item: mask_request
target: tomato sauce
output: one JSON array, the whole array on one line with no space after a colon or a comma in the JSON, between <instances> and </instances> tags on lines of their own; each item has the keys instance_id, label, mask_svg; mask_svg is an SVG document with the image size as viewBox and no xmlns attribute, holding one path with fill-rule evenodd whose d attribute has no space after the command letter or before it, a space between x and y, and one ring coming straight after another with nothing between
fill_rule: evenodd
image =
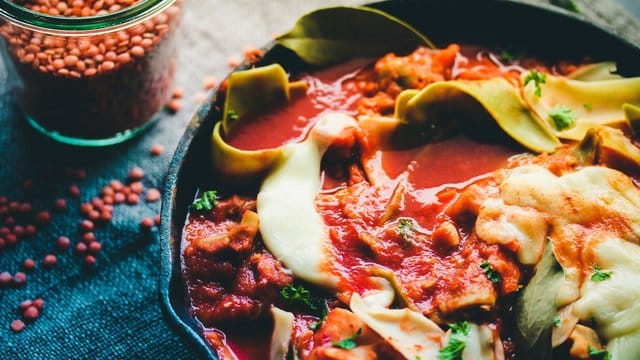
<instances>
[{"instance_id":1,"label":"tomato sauce","mask_svg":"<svg viewBox=\"0 0 640 360\"><path fill-rule=\"evenodd\" d=\"M323 218L330 237L333 260L332 269L339 277L339 293L363 292L375 286L370 282L372 267L392 270L401 285L400 291L424 314L449 313L464 309L464 304L451 305L465 294L482 293L494 298L517 291L522 276L513 251L483 242L472 233L473 219L455 215L451 210L475 187L484 187L496 180L495 170L505 166L510 156L523 150L483 142L464 136L455 136L438 142L405 149L369 149L361 145L367 141L359 137L350 157L341 157L329 151L323 162L322 192L316 199L316 208ZM501 76L516 83L521 71L517 63L504 64L492 53L476 48L452 45L442 50L419 49L405 58L390 54L375 62L369 59L354 60L340 66L297 77L309 85L306 96L292 99L288 105L257 117L240 119L224 139L232 146L246 150L267 149L303 140L320 115L328 111L341 111L356 117L360 115L392 115L396 96L406 88L421 88L434 81L457 79L479 79ZM214 237L238 225L239 219L222 217L217 211L205 216L192 213L185 228L183 256L189 293L195 313L209 333L218 334L215 329L224 331L225 339L213 335L212 346L220 351L225 347L232 350L241 360L263 358L268 348L272 325L267 310L271 304L278 304L277 290L287 283L286 274L262 277L251 262L255 254L269 255L257 234L252 254L234 255L229 260L223 255L208 256L195 246L202 238ZM242 271L250 271L249 281L269 286L268 296L258 291L256 297L249 297ZM492 284L479 265L486 260L501 273L502 285ZM218 304L226 296L237 296L226 314ZM410 220L409 229L400 230L400 220ZM456 235L447 235L446 224L455 226ZM254 199L246 199L238 207L245 207ZM230 326L234 318L244 325ZM454 247L446 241L458 241Z\"/></svg>"}]
</instances>

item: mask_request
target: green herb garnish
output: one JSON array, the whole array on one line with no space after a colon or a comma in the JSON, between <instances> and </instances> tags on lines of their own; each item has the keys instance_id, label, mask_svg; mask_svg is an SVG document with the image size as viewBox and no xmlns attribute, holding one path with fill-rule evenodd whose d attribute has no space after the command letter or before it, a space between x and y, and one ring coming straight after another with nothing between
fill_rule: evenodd
<instances>
[{"instance_id":1,"label":"green herb garnish","mask_svg":"<svg viewBox=\"0 0 640 360\"><path fill-rule=\"evenodd\" d=\"M217 191L213 190L208 190L210 191L205 191L202 195L200 199L195 200L193 204L192 203L193 208L197 211L208 210L206 211L212 210L214 206L218 203Z\"/></svg>"},{"instance_id":2,"label":"green herb garnish","mask_svg":"<svg viewBox=\"0 0 640 360\"><path fill-rule=\"evenodd\" d=\"M555 5L564 9L575 13L580 13L579 9L573 0L550 0L551 4Z\"/></svg>"},{"instance_id":3,"label":"green herb garnish","mask_svg":"<svg viewBox=\"0 0 640 360\"><path fill-rule=\"evenodd\" d=\"M612 273L612 271L602 271L600 267L598 265L594 265L593 268L594 273L592 274L591 279L592 281L597 282L607 280L611 277Z\"/></svg>"},{"instance_id":4,"label":"green herb garnish","mask_svg":"<svg viewBox=\"0 0 640 360\"><path fill-rule=\"evenodd\" d=\"M397 224L398 231L401 237L405 240L409 240L410 237L415 230L415 227L412 220L410 219L403 218L398 221L398 226Z\"/></svg>"},{"instance_id":5,"label":"green herb garnish","mask_svg":"<svg viewBox=\"0 0 640 360\"><path fill-rule=\"evenodd\" d=\"M362 330L360 327L354 334L344 339L339 341L335 340L331 341L333 346L347 350L351 350L357 346L355 339L361 334Z\"/></svg>"},{"instance_id":6,"label":"green herb garnish","mask_svg":"<svg viewBox=\"0 0 640 360\"><path fill-rule=\"evenodd\" d=\"M462 360L462 353L465 348L466 344L467 337L470 331L469 325L467 321L463 321L461 322L457 322L450 325L452 332L446 347L440 349L438 357L439 360Z\"/></svg>"},{"instance_id":7,"label":"green herb garnish","mask_svg":"<svg viewBox=\"0 0 640 360\"><path fill-rule=\"evenodd\" d=\"M589 103L582 104L585 109L586 110L590 112L593 110L593 104L589 102Z\"/></svg>"},{"instance_id":8,"label":"green herb garnish","mask_svg":"<svg viewBox=\"0 0 640 360\"><path fill-rule=\"evenodd\" d=\"M233 121L237 120L239 116L238 115L234 110L228 110L227 115L227 119Z\"/></svg>"},{"instance_id":9,"label":"green herb garnish","mask_svg":"<svg viewBox=\"0 0 640 360\"><path fill-rule=\"evenodd\" d=\"M532 69L527 75L524 79L524 85L526 86L529 82L533 81L535 86L535 92L534 94L538 97L542 96L541 95L541 89L540 84L542 84L546 83L546 79L547 75L543 73L541 73L533 69Z\"/></svg>"},{"instance_id":10,"label":"green herb garnish","mask_svg":"<svg viewBox=\"0 0 640 360\"><path fill-rule=\"evenodd\" d=\"M606 349L603 349L599 350L592 346L592 345L588 345L588 350L590 358L594 359L603 360L612 360L612 356L610 355Z\"/></svg>"},{"instance_id":11,"label":"green herb garnish","mask_svg":"<svg viewBox=\"0 0 640 360\"><path fill-rule=\"evenodd\" d=\"M494 283L498 283L502 281L502 278L499 272L493 270L490 264L487 260L484 260L480 265L480 267L484 272L486 276L490 281Z\"/></svg>"},{"instance_id":12,"label":"green herb garnish","mask_svg":"<svg viewBox=\"0 0 640 360\"><path fill-rule=\"evenodd\" d=\"M312 310L318 310L318 305L311 296L310 292L301 285L296 288L294 285L290 284L281 289L280 293L283 298L295 304L300 304L306 306Z\"/></svg>"},{"instance_id":13,"label":"green herb garnish","mask_svg":"<svg viewBox=\"0 0 640 360\"><path fill-rule=\"evenodd\" d=\"M552 109L549 113L549 117L552 119L557 130L561 131L572 126L575 121L576 117L572 110L568 107L563 105L558 105Z\"/></svg>"},{"instance_id":14,"label":"green herb garnish","mask_svg":"<svg viewBox=\"0 0 640 360\"><path fill-rule=\"evenodd\" d=\"M502 50L499 55L502 60L509 62L516 60L517 58L516 56L512 54L507 50Z\"/></svg>"},{"instance_id":15,"label":"green herb garnish","mask_svg":"<svg viewBox=\"0 0 640 360\"><path fill-rule=\"evenodd\" d=\"M559 315L556 315L553 320L554 325L555 327L559 327L561 323L561 319Z\"/></svg>"},{"instance_id":16,"label":"green herb garnish","mask_svg":"<svg viewBox=\"0 0 640 360\"><path fill-rule=\"evenodd\" d=\"M322 321L317 321L315 322L309 323L308 328L313 331L315 331L321 327Z\"/></svg>"}]
</instances>

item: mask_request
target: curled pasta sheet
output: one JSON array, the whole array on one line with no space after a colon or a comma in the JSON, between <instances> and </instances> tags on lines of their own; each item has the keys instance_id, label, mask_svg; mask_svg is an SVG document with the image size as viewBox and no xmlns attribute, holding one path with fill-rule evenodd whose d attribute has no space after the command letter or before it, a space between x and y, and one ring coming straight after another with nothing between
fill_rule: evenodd
<instances>
[{"instance_id":1,"label":"curled pasta sheet","mask_svg":"<svg viewBox=\"0 0 640 360\"><path fill-rule=\"evenodd\" d=\"M582 66L567 76L570 79L582 81L597 81L617 79L621 79L623 77L614 73L617 69L617 64L614 62L602 62Z\"/></svg>"},{"instance_id":2,"label":"curled pasta sheet","mask_svg":"<svg viewBox=\"0 0 640 360\"><path fill-rule=\"evenodd\" d=\"M620 79L613 79L598 81L579 81L566 78L547 75L545 83L539 84L541 91L541 97L535 95L535 85L531 82L524 87L524 98L538 118L561 139L580 141L591 127L601 125L623 126L626 121L623 105L628 103L634 106L640 106L640 77ZM568 107L575 116L575 120L571 126L562 130L555 129L549 114L558 106Z\"/></svg>"},{"instance_id":3,"label":"curled pasta sheet","mask_svg":"<svg viewBox=\"0 0 640 360\"><path fill-rule=\"evenodd\" d=\"M271 253L285 264L296 277L317 285L331 288L335 286L337 279L326 266L328 261L329 252L326 248L328 244L328 235L322 218L315 208L314 200L320 189L320 165L323 154L334 140L344 130L357 127L357 122L350 116L340 113L327 113L317 121L306 140L300 143L283 146L283 154L263 182L257 197L257 208L260 219L260 230L265 244Z\"/></svg>"},{"instance_id":4,"label":"curled pasta sheet","mask_svg":"<svg viewBox=\"0 0 640 360\"><path fill-rule=\"evenodd\" d=\"M408 359L436 359L439 351L444 333L439 326L419 313L408 309L390 309L368 302L356 293L351 296L350 309L373 330L390 344L397 351Z\"/></svg>"},{"instance_id":5,"label":"curled pasta sheet","mask_svg":"<svg viewBox=\"0 0 640 360\"><path fill-rule=\"evenodd\" d=\"M274 323L274 329L272 335L270 346L270 351L269 360L277 360L286 359L287 353L288 355L291 340L291 336L294 325L294 315L291 313L272 306L271 308L271 312Z\"/></svg>"},{"instance_id":6,"label":"curled pasta sheet","mask_svg":"<svg viewBox=\"0 0 640 360\"><path fill-rule=\"evenodd\" d=\"M212 157L213 165L220 175L226 177L252 178L262 174L273 166L282 154L282 148L247 151L230 146L224 139L225 134L229 133L238 119L263 112L267 109L277 108L288 103L293 93L306 91L307 84L303 82L289 82L285 70L278 64L265 66L232 73L228 78L222 120L215 125L212 135Z\"/></svg>"},{"instance_id":7,"label":"curled pasta sheet","mask_svg":"<svg viewBox=\"0 0 640 360\"><path fill-rule=\"evenodd\" d=\"M494 341L494 333L485 325L469 324L470 329L465 346L465 348L462 353L462 360L496 360L500 358L504 358L504 352L501 346L496 348Z\"/></svg>"},{"instance_id":8,"label":"curled pasta sheet","mask_svg":"<svg viewBox=\"0 0 640 360\"><path fill-rule=\"evenodd\" d=\"M640 136L640 107L629 104L624 104L623 109L628 125L634 136Z\"/></svg>"},{"instance_id":9,"label":"curled pasta sheet","mask_svg":"<svg viewBox=\"0 0 640 360\"><path fill-rule=\"evenodd\" d=\"M447 132L458 130L466 124L462 123L452 123L447 115L451 109L467 108L478 109L477 104L488 114L505 133L528 149L537 152L553 152L560 144L559 140L542 124L533 116L522 100L516 88L501 77L488 80L476 81L452 81L432 83L413 96L399 95L396 111L401 117L400 121L409 124L429 124L426 128Z\"/></svg>"}]
</instances>

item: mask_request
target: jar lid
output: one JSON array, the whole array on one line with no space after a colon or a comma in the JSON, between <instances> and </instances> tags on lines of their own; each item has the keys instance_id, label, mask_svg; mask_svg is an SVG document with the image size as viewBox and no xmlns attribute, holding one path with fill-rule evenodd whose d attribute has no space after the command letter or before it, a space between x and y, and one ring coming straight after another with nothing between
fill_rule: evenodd
<instances>
[{"instance_id":1,"label":"jar lid","mask_svg":"<svg viewBox=\"0 0 640 360\"><path fill-rule=\"evenodd\" d=\"M0 18L19 26L43 33L56 34L64 33L64 36L85 36L115 31L119 28L141 22L171 6L177 0L144 0L115 12L96 16L80 17L54 16L33 11L19 5L12 0L0 0Z\"/></svg>"}]
</instances>

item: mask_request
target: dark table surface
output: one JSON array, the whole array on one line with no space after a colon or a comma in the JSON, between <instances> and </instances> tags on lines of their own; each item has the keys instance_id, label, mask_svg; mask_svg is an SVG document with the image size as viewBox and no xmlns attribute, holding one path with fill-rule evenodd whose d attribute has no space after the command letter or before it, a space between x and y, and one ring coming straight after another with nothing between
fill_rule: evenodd
<instances>
[{"instance_id":1,"label":"dark table surface","mask_svg":"<svg viewBox=\"0 0 640 360\"><path fill-rule=\"evenodd\" d=\"M22 288L0 289L0 359L127 358L187 359L194 357L186 342L173 332L163 319L158 300L157 277L159 270L159 242L156 231L141 231L139 225L141 217L158 215L160 206L158 202L116 207L113 222L95 229L96 237L102 244L97 267L91 271L84 270L81 257L74 256L71 250L60 252L55 250L55 239L62 234L68 236L74 245L78 240L79 204L93 198L111 179L124 179L132 166L140 166L146 171L143 182L147 188L162 188L164 176L175 147L198 102L196 94L203 91L203 77L208 74L222 79L229 70L227 62L230 56L239 56L245 44L260 45L269 41L273 35L287 30L301 14L316 7L340 4L358 4L362 1L293 0L273 2L253 0L187 0L176 85L184 90L183 108L176 114L163 114L159 123L144 135L125 144L109 148L80 150L53 144L33 132L17 114L10 91L4 87L6 72L0 68L0 192L13 200L32 202L34 209L52 209L56 198L67 198L67 211L53 214L51 224L40 229L35 237L20 242L15 248L0 250L0 271L18 272L26 258L36 259L37 269L28 275L27 283ZM636 0L619 0L627 6L627 11L613 0L576 0L581 12L598 23L614 27L625 37L640 43L640 26L632 20L631 12L640 19L640 2ZM40 318L17 334L12 333L8 325L20 316L16 309L22 300L42 297L46 302ZM43 167L85 169L89 177L83 180L75 180L63 175L56 176L41 172ZM50 253L57 254L58 264L50 270L45 270L42 263L44 256ZM71 184L77 184L82 191L79 199L68 198L66 191ZM149 149L155 144L164 144L165 152L157 157L150 156ZM30 190L23 190L22 183L31 178L36 185ZM535 3L547 0L522 0Z\"/></svg>"}]
</instances>

